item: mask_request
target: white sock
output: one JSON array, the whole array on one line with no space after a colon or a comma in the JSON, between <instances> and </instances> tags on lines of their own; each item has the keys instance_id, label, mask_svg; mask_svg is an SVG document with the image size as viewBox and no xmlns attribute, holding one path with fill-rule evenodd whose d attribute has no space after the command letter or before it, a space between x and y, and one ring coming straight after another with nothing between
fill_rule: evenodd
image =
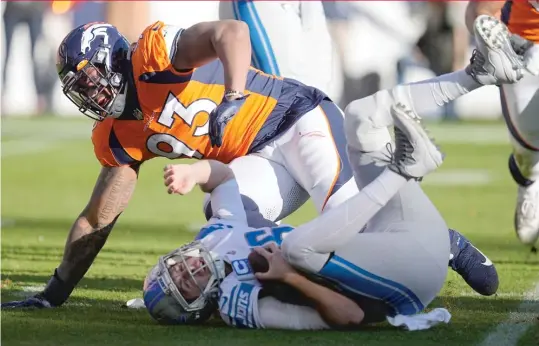
<instances>
[{"instance_id":1,"label":"white sock","mask_svg":"<svg viewBox=\"0 0 539 346\"><path fill-rule=\"evenodd\" d=\"M460 70L455 72L443 75L427 80L409 84L404 86L404 89L398 86L394 88L395 96L398 101L402 97L409 98L409 104L419 116L424 117L439 113L441 107L457 98L470 92L482 86L478 83L464 70Z\"/></svg>"}]
</instances>

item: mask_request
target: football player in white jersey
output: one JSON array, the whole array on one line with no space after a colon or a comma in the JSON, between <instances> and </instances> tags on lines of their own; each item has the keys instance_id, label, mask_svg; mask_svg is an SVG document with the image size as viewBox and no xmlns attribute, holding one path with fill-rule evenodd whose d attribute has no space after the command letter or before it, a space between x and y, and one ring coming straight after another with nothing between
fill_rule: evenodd
<instances>
[{"instance_id":1,"label":"football player in white jersey","mask_svg":"<svg viewBox=\"0 0 539 346\"><path fill-rule=\"evenodd\" d=\"M503 45L508 34L506 26L492 17L482 17L477 23L476 29L479 33L476 38L479 50L474 55L470 63L465 69L423 81L410 84L397 86L390 90L382 90L371 96L352 102L347 108L347 113L356 113L365 119L359 125L366 134L361 134L361 147L364 152L377 152L391 139L386 127L391 125L389 110L392 104L403 103L423 117L436 112L447 103L484 85L513 83L522 77L522 64L510 46ZM304 203L304 190L300 188L280 188L288 181L279 177L278 170L270 166L265 170L256 170L262 174L267 171L275 174L277 183L268 178L268 185L252 184L252 165L257 163L257 156L252 156L232 161L230 165L238 180L250 227L259 227L276 222L290 214ZM453 270L457 271L476 292L485 295L493 295L498 287L497 276L494 271L489 276L477 275L477 271L473 268L472 263L482 263L483 261L471 261L467 265L454 259L460 251L471 246L468 240L457 232L449 230L452 241L452 249L449 264ZM211 203L207 203L205 208L207 221L212 217ZM480 252L474 252L480 258L484 258ZM333 203L332 208L342 202L342 197L338 203ZM378 136L366 136L371 133L378 133ZM265 194L261 195L259 189L265 189ZM485 268L480 268L479 273L483 272ZM259 199L255 196L265 196ZM495 36L488 33L494 32Z\"/></svg>"},{"instance_id":2,"label":"football player in white jersey","mask_svg":"<svg viewBox=\"0 0 539 346\"><path fill-rule=\"evenodd\" d=\"M389 308L389 315L418 313L434 299L445 281L450 246L445 222L429 217L429 227L417 229L417 235L402 228L402 233L369 233L367 223L400 189L405 190L419 178L434 170L442 163L443 157L421 126L419 119L399 105L392 108L392 116L395 122L396 147L394 161L385 167L383 172L359 193L339 206L327 211L309 223L292 230L289 226L255 229L248 226L237 184L230 168L215 161L200 161L192 165L167 166L165 170L165 183L169 188L169 193L186 194L198 183L204 191L211 192L213 217L194 242L181 247L162 257L146 279L144 294L145 306L155 319L164 323L194 323L206 321L217 308L222 318L228 325L251 328L321 329L336 326L358 325L364 321L364 311L352 299L323 286L299 277L291 282L285 281L314 303L315 308L282 302L269 295L256 277L249 262L248 257L252 249L274 243L282 243L284 253L293 264L307 271L338 282L340 287L351 295L362 295L382 300ZM359 261L363 268L382 263L392 272L379 268L359 269ZM297 248L301 244L310 244L307 251ZM421 205L421 213L430 212ZM356 274L346 270L363 271ZM368 280L362 279L362 275L368 275Z\"/></svg>"},{"instance_id":3,"label":"football player in white jersey","mask_svg":"<svg viewBox=\"0 0 539 346\"><path fill-rule=\"evenodd\" d=\"M420 119L400 89L353 102L346 110L346 133L349 156L360 192L342 204L326 211L310 222L294 229L288 226L254 229L248 226L232 171L217 163L199 162L191 166L178 165L166 168L165 181L170 193L188 193L197 182L206 191L211 191L213 216L196 241L181 247L162 257L145 281L144 298L146 308L155 319L164 323L201 323L217 309L223 320L233 326L255 328L319 329L356 325L370 319L359 297L369 297L384 303L386 315L413 315L423 310L436 296L444 284L449 254L454 254L453 261L479 262L479 267L490 268L493 264L467 241L455 240L455 231L448 237L445 221L422 191L417 180L438 167L442 161L442 156L420 125ZM507 47L508 35L502 30L494 30L495 35L484 35L478 46L482 58L471 67L475 82L515 82L520 74L515 53ZM278 256L257 249L271 260L268 274L254 274L248 258L251 249L269 244L281 244L284 259L294 267L336 283L341 293L311 281L278 263ZM279 280L298 291L309 303L305 305L277 300L257 278ZM485 27L503 29L503 24L490 18L480 18L477 29L483 35ZM395 126L395 151L388 150L391 140L387 126ZM441 87L440 98L448 98ZM471 90L474 85L470 80L468 84Z\"/></svg>"}]
</instances>

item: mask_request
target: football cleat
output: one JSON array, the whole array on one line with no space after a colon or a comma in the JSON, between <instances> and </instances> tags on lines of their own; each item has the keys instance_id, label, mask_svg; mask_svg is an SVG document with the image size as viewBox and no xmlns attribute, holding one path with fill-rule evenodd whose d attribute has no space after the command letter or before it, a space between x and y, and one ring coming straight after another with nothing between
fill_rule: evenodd
<instances>
[{"instance_id":1,"label":"football cleat","mask_svg":"<svg viewBox=\"0 0 539 346\"><path fill-rule=\"evenodd\" d=\"M421 119L413 110L400 103L391 107L391 114L394 120L395 148L393 161L388 168L408 179L419 179L438 168L443 163L443 155L428 134L421 123Z\"/></svg>"},{"instance_id":2,"label":"football cleat","mask_svg":"<svg viewBox=\"0 0 539 346\"><path fill-rule=\"evenodd\" d=\"M498 275L495 267L491 260L478 249L466 238L461 234L455 230L449 229L450 241L450 255L449 266L460 275L473 290L482 295L489 296L495 294L499 285Z\"/></svg>"},{"instance_id":3,"label":"football cleat","mask_svg":"<svg viewBox=\"0 0 539 346\"><path fill-rule=\"evenodd\" d=\"M483 85L497 85L514 83L520 80L523 76L523 71L524 67L522 59L513 49L510 40L510 34L506 26L499 20L491 16L486 15L482 15L477 17L474 23L474 31L476 44L477 48L474 52L466 71L479 83Z\"/></svg>"},{"instance_id":4,"label":"football cleat","mask_svg":"<svg viewBox=\"0 0 539 346\"><path fill-rule=\"evenodd\" d=\"M533 246L539 238L539 183L534 183L528 186L518 186L517 204L515 209L514 222L515 230L519 239L523 244Z\"/></svg>"}]
</instances>

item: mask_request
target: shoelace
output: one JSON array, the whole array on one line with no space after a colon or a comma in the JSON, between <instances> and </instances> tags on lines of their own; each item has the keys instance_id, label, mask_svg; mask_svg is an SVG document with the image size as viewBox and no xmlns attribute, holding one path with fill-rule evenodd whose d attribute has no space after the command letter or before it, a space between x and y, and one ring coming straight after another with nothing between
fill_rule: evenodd
<instances>
[{"instance_id":1,"label":"shoelace","mask_svg":"<svg viewBox=\"0 0 539 346\"><path fill-rule=\"evenodd\" d=\"M479 83L477 76L480 75L488 74L488 71L484 68L484 64L486 61L485 57L476 49L474 49L472 53L472 55L470 59L470 63L467 69L468 74L475 80Z\"/></svg>"}]
</instances>

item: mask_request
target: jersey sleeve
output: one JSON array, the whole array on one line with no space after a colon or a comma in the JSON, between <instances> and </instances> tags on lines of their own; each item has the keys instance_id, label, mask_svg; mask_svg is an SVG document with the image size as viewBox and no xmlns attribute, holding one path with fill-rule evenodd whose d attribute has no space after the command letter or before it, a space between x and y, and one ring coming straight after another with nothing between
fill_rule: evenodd
<instances>
[{"instance_id":1,"label":"jersey sleeve","mask_svg":"<svg viewBox=\"0 0 539 346\"><path fill-rule=\"evenodd\" d=\"M325 322L317 311L311 307L295 305L282 302L272 297L268 296L263 298L258 301L258 318L259 328L270 329L310 330L317 330L330 329L330 326Z\"/></svg>"},{"instance_id":2,"label":"jersey sleeve","mask_svg":"<svg viewBox=\"0 0 539 346\"><path fill-rule=\"evenodd\" d=\"M113 119L108 118L101 122L97 121L92 131L92 136L91 136L94 149L94 153L97 159L103 167L112 167L119 166L119 164L114 157L114 156L109 145L109 141L110 135L112 128Z\"/></svg>"},{"instance_id":3,"label":"jersey sleeve","mask_svg":"<svg viewBox=\"0 0 539 346\"><path fill-rule=\"evenodd\" d=\"M317 330L330 329L330 326L326 323L315 309L305 306L284 303L270 296L259 298L262 287L254 281L248 282L240 281L233 276L228 276L222 283L220 287L219 309L221 317L226 324L239 328L258 329L278 329L301 330Z\"/></svg>"},{"instance_id":4,"label":"jersey sleeve","mask_svg":"<svg viewBox=\"0 0 539 346\"><path fill-rule=\"evenodd\" d=\"M145 123L138 121L123 122L115 124L115 119L107 118L104 120L96 123L92 131L92 140L95 156L103 167L116 167L136 164L143 161L143 152L146 141L146 135L142 128Z\"/></svg>"},{"instance_id":5,"label":"jersey sleeve","mask_svg":"<svg viewBox=\"0 0 539 346\"><path fill-rule=\"evenodd\" d=\"M176 71L172 68L172 62L176 53L176 49L179 38L184 29L178 26L172 25L168 25L161 21L157 21L146 28L140 36L134 47L131 58L136 79L143 75L149 73L168 70L174 72Z\"/></svg>"},{"instance_id":6,"label":"jersey sleeve","mask_svg":"<svg viewBox=\"0 0 539 346\"><path fill-rule=\"evenodd\" d=\"M221 317L226 324L236 327L254 329L262 328L259 321L258 306L258 297L262 287L254 281L250 282L240 281L232 275L224 279L220 286L219 306L219 310Z\"/></svg>"},{"instance_id":7,"label":"jersey sleeve","mask_svg":"<svg viewBox=\"0 0 539 346\"><path fill-rule=\"evenodd\" d=\"M212 210L212 218L229 221L237 222L243 224L247 224L247 218L238 185L236 179L232 179L220 185L211 192L210 198Z\"/></svg>"}]
</instances>

